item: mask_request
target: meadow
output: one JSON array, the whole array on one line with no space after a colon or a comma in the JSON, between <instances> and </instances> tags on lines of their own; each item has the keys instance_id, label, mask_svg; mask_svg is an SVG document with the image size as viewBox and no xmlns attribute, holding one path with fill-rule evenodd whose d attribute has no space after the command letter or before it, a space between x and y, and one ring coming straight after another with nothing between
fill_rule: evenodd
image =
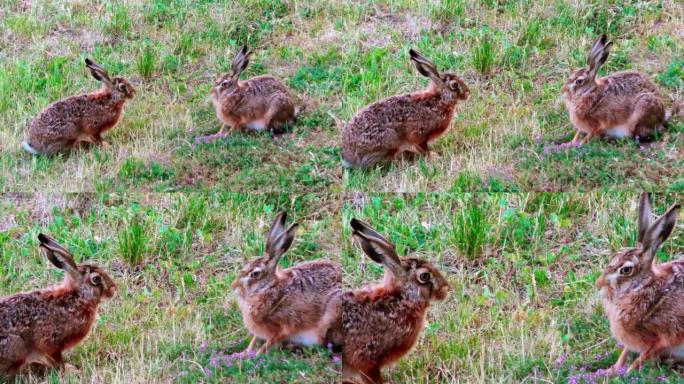
<instances>
[{"instance_id":1,"label":"meadow","mask_svg":"<svg viewBox=\"0 0 684 384\"><path fill-rule=\"evenodd\" d=\"M589 46L599 33L607 33L615 45L602 73L633 69L645 72L658 84L668 105L681 101L684 88L684 37L681 32L684 11L675 0L633 2L450 0L427 2L409 0L329 1L244 0L236 1L121 1L88 3L84 1L34 2L7 0L0 9L0 191L52 190L77 192L230 190L304 193L327 191L584 191L614 188L636 190L682 191L684 121L676 117L653 143L599 140L581 148L557 151L556 144L570 140L574 134L559 92L572 70L584 66ZM428 83L409 63L407 51L414 46L443 70L459 74L471 88L471 98L459 106L450 130L433 144L433 158L407 159L368 171L342 171L340 159L340 130L359 108L378 99L423 88ZM50 158L33 158L19 149L29 120L50 103L62 97L97 89L100 85L89 76L82 62L86 56L95 59L113 74L129 78L138 89L138 97L128 105L121 123L105 135L107 146ZM209 144L195 145L196 137L217 132L221 126L209 101L209 91L218 74L229 70L233 55L241 44L248 44L255 53L243 77L269 73L279 77L297 94L302 111L297 122L283 135L239 133Z\"/></svg>"},{"instance_id":2,"label":"meadow","mask_svg":"<svg viewBox=\"0 0 684 384\"><path fill-rule=\"evenodd\" d=\"M584 66L590 45L597 35L606 32L614 44L602 74L635 69L648 74L661 90L668 107L684 101L684 8L678 0L629 1L547 0L353 0L183 0L49 1L3 0L0 6L0 296L58 283L64 275L39 253L37 233L48 233L73 252L77 261L89 260L105 266L120 288L115 298L103 304L91 336L65 355L80 371L27 372L18 383L333 383L341 374L340 357L327 348L275 348L266 356L248 359L238 356L250 340L230 286L247 259L263 254L267 230L279 210L300 224L295 243L279 264L282 268L312 259L329 259L343 264L346 290L382 280L383 269L365 256L351 238L350 219L356 217L371 224L395 244L399 254L424 258L438 266L454 288L446 300L431 305L427 326L413 351L384 372L388 383L683 383L681 367L650 361L639 374L607 378L601 375L620 355L594 285L611 253L636 242L636 198L641 190L653 191L652 206L659 215L673 202L684 202L684 119L677 115L653 141L595 140L580 148L558 149L575 135L559 91L572 70ZM360 108L383 97L423 89L428 83L408 60L408 49L416 48L443 70L460 75L470 87L472 97L459 105L448 132L431 143L432 157L406 158L368 170L346 170L341 167L340 131ZM118 125L103 136L107 144L51 157L27 155L20 147L28 122L46 106L63 97L96 90L99 86L82 63L89 56L115 76L127 77L138 90ZM243 78L265 74L279 76L296 95L301 113L284 134L239 132L206 144L196 140L221 128L208 94L219 74L229 71L233 55L245 43L254 51ZM682 256L684 238L682 221L657 256L662 261Z\"/></svg>"}]
</instances>

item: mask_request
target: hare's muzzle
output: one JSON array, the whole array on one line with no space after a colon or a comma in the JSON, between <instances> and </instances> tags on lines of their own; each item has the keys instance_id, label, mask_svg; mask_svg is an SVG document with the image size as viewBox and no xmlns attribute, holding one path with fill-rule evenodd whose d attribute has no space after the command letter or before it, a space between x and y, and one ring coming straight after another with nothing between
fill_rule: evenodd
<instances>
[{"instance_id":1,"label":"hare's muzzle","mask_svg":"<svg viewBox=\"0 0 684 384\"><path fill-rule=\"evenodd\" d=\"M601 289L607 285L607 279L603 276L601 276L596 282L596 288L600 290Z\"/></svg>"}]
</instances>

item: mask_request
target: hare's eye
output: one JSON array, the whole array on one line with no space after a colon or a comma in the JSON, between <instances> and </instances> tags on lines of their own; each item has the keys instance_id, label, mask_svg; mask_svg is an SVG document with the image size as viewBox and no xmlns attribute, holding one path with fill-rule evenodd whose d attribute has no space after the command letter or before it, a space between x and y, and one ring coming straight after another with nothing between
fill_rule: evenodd
<instances>
[{"instance_id":1,"label":"hare's eye","mask_svg":"<svg viewBox=\"0 0 684 384\"><path fill-rule=\"evenodd\" d=\"M254 279L259 278L259 277L261 273L260 271L252 271L250 274L250 278Z\"/></svg>"},{"instance_id":2,"label":"hare's eye","mask_svg":"<svg viewBox=\"0 0 684 384\"><path fill-rule=\"evenodd\" d=\"M98 275L94 275L91 277L91 281L93 285L101 285L102 283L102 277Z\"/></svg>"},{"instance_id":3,"label":"hare's eye","mask_svg":"<svg viewBox=\"0 0 684 384\"><path fill-rule=\"evenodd\" d=\"M422 283L426 283L430 281L431 280L431 276L430 273L426 272L424 272L419 275L419 281Z\"/></svg>"},{"instance_id":4,"label":"hare's eye","mask_svg":"<svg viewBox=\"0 0 684 384\"><path fill-rule=\"evenodd\" d=\"M621 268L620 269L619 271L620 275L627 276L632 274L633 268L632 266L625 266Z\"/></svg>"},{"instance_id":5,"label":"hare's eye","mask_svg":"<svg viewBox=\"0 0 684 384\"><path fill-rule=\"evenodd\" d=\"M226 80L222 82L221 85L225 87L229 86L230 85L230 81Z\"/></svg>"},{"instance_id":6,"label":"hare's eye","mask_svg":"<svg viewBox=\"0 0 684 384\"><path fill-rule=\"evenodd\" d=\"M575 84L580 85L583 83L584 79L583 78L579 78L575 80Z\"/></svg>"},{"instance_id":7,"label":"hare's eye","mask_svg":"<svg viewBox=\"0 0 684 384\"><path fill-rule=\"evenodd\" d=\"M457 91L459 90L459 86L457 82L453 81L455 82L451 82L449 86L452 91Z\"/></svg>"}]
</instances>

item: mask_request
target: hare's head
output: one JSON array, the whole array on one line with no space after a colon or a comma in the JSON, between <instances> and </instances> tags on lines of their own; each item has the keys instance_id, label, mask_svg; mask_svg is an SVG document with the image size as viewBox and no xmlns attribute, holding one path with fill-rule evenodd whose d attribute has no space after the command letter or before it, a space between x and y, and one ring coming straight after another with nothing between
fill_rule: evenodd
<instances>
[{"instance_id":1,"label":"hare's head","mask_svg":"<svg viewBox=\"0 0 684 384\"><path fill-rule=\"evenodd\" d=\"M117 286L108 274L98 266L90 263L76 264L71 253L50 237L41 233L38 237L41 249L50 262L58 268L65 272L65 278L64 285L72 289L77 290L85 297L89 299L99 300L102 298L111 298L117 290Z\"/></svg>"},{"instance_id":2,"label":"hare's head","mask_svg":"<svg viewBox=\"0 0 684 384\"><path fill-rule=\"evenodd\" d=\"M298 224L294 223L289 228L285 229L286 213L280 212L277 216L269 231L266 246L266 254L250 261L242 270L238 275L232 285L232 287L238 295L243 295L258 291L271 285L277 273L277 265L280 259L293 243Z\"/></svg>"},{"instance_id":3,"label":"hare's head","mask_svg":"<svg viewBox=\"0 0 684 384\"><path fill-rule=\"evenodd\" d=\"M598 71L607 59L612 43L607 40L607 36L603 34L595 41L590 50L587 61L587 66L577 70L572 74L563 87L563 93L567 96L571 96L575 95L580 96L586 94L594 88L596 84L595 79Z\"/></svg>"},{"instance_id":4,"label":"hare's head","mask_svg":"<svg viewBox=\"0 0 684 384\"><path fill-rule=\"evenodd\" d=\"M399 258L393 244L367 224L357 219L352 219L350 223L353 229L353 235L363 250L372 260L385 266L385 287L399 291L406 295L412 301L421 301L428 302L434 300L443 300L447 297L450 285L437 268L427 261L411 257Z\"/></svg>"},{"instance_id":5,"label":"hare's head","mask_svg":"<svg viewBox=\"0 0 684 384\"><path fill-rule=\"evenodd\" d=\"M443 95L448 97L452 100L461 100L465 101L469 98L470 92L469 88L461 78L455 74L445 73L440 73L432 62L427 59L414 49L409 50L410 57L417 69L423 76L428 77L431 81L432 87L439 91Z\"/></svg>"},{"instance_id":6,"label":"hare's head","mask_svg":"<svg viewBox=\"0 0 684 384\"><path fill-rule=\"evenodd\" d=\"M652 266L657 250L671 234L675 226L680 207L678 204L671 206L665 214L655 221L650 206L648 193L642 193L639 204L637 247L621 251L612 256L610 262L597 282L597 287L601 289L605 288L610 292L619 291L636 283L649 276L652 272Z\"/></svg>"},{"instance_id":7,"label":"hare's head","mask_svg":"<svg viewBox=\"0 0 684 384\"><path fill-rule=\"evenodd\" d=\"M90 71L92 76L103 84L107 92L111 94L113 98L121 100L132 99L136 96L136 90L126 79L119 77L110 78L106 70L98 64L87 58L86 57L85 62L87 67Z\"/></svg>"},{"instance_id":8,"label":"hare's head","mask_svg":"<svg viewBox=\"0 0 684 384\"><path fill-rule=\"evenodd\" d=\"M251 53L248 50L247 46L242 46L233 59L231 72L223 74L219 76L212 91L216 96L230 94L238 89L238 83L241 72L248 66Z\"/></svg>"}]
</instances>

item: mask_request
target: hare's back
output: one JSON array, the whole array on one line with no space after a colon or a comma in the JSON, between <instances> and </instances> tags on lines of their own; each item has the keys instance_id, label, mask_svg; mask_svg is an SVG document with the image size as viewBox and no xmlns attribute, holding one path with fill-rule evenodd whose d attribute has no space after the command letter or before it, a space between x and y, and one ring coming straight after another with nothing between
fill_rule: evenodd
<instances>
[{"instance_id":1,"label":"hare's back","mask_svg":"<svg viewBox=\"0 0 684 384\"><path fill-rule=\"evenodd\" d=\"M619 72L598 80L607 84L607 90L611 93L617 96L629 96L645 92L650 92L655 94L659 94L658 89L648 76L639 72L633 71L627 71L623 72Z\"/></svg>"},{"instance_id":2,"label":"hare's back","mask_svg":"<svg viewBox=\"0 0 684 384\"><path fill-rule=\"evenodd\" d=\"M342 273L340 265L325 261L313 261L304 263L289 269L292 277L289 284L291 290L302 293L306 295L313 293L324 293L339 286L342 279Z\"/></svg>"},{"instance_id":3,"label":"hare's back","mask_svg":"<svg viewBox=\"0 0 684 384\"><path fill-rule=\"evenodd\" d=\"M269 75L255 77L246 81L246 86L244 92L244 96L251 96L255 97L262 96L269 96L275 94L282 94L290 96L290 90L278 79Z\"/></svg>"},{"instance_id":4,"label":"hare's back","mask_svg":"<svg viewBox=\"0 0 684 384\"><path fill-rule=\"evenodd\" d=\"M17 330L29 328L34 321L39 318L48 316L49 307L46 304L45 300L42 300L36 292L31 293L22 293L0 299L0 328L8 333L12 333Z\"/></svg>"}]
</instances>

